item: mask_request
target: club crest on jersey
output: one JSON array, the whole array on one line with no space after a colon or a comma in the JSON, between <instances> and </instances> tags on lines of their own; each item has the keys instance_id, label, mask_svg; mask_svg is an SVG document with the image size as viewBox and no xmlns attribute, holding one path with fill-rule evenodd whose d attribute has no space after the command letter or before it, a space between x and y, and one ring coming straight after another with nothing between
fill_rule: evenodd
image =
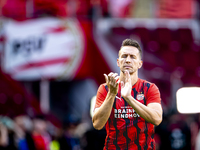
<instances>
[{"instance_id":1,"label":"club crest on jersey","mask_svg":"<svg viewBox=\"0 0 200 150\"><path fill-rule=\"evenodd\" d=\"M140 93L138 93L136 98L138 99L136 100L143 100L144 98L144 94Z\"/></svg>"}]
</instances>

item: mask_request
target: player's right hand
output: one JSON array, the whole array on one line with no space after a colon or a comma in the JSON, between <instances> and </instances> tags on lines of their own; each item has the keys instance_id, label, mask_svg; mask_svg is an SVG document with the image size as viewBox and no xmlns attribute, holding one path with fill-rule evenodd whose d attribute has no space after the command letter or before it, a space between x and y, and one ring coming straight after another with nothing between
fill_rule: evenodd
<instances>
[{"instance_id":1,"label":"player's right hand","mask_svg":"<svg viewBox=\"0 0 200 150\"><path fill-rule=\"evenodd\" d=\"M118 74L116 73L110 72L112 73L107 74L109 75L104 74L104 75L106 82L107 85L110 93L113 94L115 94L116 95L118 91L118 87L120 86L118 86L120 81L119 78Z\"/></svg>"}]
</instances>

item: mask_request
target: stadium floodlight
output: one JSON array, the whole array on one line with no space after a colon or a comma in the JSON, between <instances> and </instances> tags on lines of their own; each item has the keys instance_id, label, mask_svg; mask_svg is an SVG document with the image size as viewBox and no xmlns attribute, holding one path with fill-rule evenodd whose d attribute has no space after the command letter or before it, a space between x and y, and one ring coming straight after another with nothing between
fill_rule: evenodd
<instances>
[{"instance_id":1,"label":"stadium floodlight","mask_svg":"<svg viewBox=\"0 0 200 150\"><path fill-rule=\"evenodd\" d=\"M191 113L200 113L200 87L185 87L178 89L176 95L177 109L180 113L186 113L184 114Z\"/></svg>"}]
</instances>

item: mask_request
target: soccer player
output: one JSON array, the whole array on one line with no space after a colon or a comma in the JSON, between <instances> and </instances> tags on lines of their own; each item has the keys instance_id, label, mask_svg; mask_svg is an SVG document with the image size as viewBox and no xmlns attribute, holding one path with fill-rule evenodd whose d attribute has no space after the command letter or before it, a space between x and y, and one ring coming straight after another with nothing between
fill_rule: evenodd
<instances>
[{"instance_id":1,"label":"soccer player","mask_svg":"<svg viewBox=\"0 0 200 150\"><path fill-rule=\"evenodd\" d=\"M109 73L108 75L104 74L106 82L107 83L101 84L97 92L97 96L96 101L93 118L92 119L94 128L98 130L102 129L105 125L105 127L107 134L105 141L104 150L148 150L152 149L155 150L154 131L154 125L158 126L162 120L162 111L160 93L156 85L145 80L138 78L138 69L142 67L142 52L140 47L137 41L130 39L125 39L122 43L122 45L119 51L119 57L117 60L117 64L120 69L120 76L116 73Z\"/></svg>"}]
</instances>

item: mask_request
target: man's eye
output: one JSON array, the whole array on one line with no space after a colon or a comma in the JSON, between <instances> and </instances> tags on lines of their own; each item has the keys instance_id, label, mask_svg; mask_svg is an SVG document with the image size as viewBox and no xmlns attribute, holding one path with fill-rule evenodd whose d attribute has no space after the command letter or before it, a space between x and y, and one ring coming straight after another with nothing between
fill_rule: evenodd
<instances>
[{"instance_id":1,"label":"man's eye","mask_svg":"<svg viewBox=\"0 0 200 150\"><path fill-rule=\"evenodd\" d=\"M135 59L135 56L131 56L132 59Z\"/></svg>"},{"instance_id":2,"label":"man's eye","mask_svg":"<svg viewBox=\"0 0 200 150\"><path fill-rule=\"evenodd\" d=\"M128 57L125 55L120 56L123 58L124 58Z\"/></svg>"}]
</instances>

